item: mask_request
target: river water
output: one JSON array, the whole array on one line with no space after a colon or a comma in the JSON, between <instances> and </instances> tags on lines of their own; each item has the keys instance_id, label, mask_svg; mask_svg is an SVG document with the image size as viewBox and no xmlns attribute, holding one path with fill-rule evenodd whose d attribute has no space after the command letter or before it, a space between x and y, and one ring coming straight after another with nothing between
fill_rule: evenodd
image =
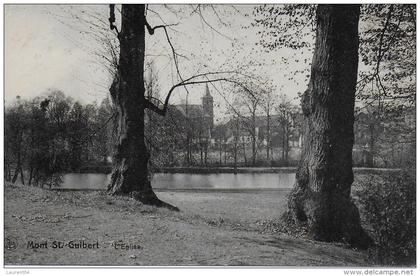
<instances>
[{"instance_id":1,"label":"river water","mask_svg":"<svg viewBox=\"0 0 420 276\"><path fill-rule=\"evenodd\" d=\"M156 173L152 180L152 187L156 189L215 189L285 189L292 188L295 180L295 173L238 173L240 174L226 173L198 174L176 173ZM111 175L94 173L71 173L64 175L63 182L59 187L63 189L105 189Z\"/></svg>"}]
</instances>

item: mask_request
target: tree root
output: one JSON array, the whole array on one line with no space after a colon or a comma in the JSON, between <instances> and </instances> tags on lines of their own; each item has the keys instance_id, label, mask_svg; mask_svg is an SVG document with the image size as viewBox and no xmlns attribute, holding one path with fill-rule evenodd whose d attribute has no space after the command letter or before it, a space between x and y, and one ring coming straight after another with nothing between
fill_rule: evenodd
<instances>
[{"instance_id":1,"label":"tree root","mask_svg":"<svg viewBox=\"0 0 420 276\"><path fill-rule=\"evenodd\" d=\"M308 238L314 240L326 242L337 242L347 244L357 249L365 250L374 245L373 239L370 237L360 225L359 218L351 215L347 213L346 219L341 222L341 227L331 233L323 235L319 235L319 233L313 231L313 229L308 223L308 221L299 220L296 215L296 210L292 210L288 209L281 217L281 232L285 233L292 236L304 238Z\"/></svg>"},{"instance_id":2,"label":"tree root","mask_svg":"<svg viewBox=\"0 0 420 276\"><path fill-rule=\"evenodd\" d=\"M150 205L152 206L166 208L173 211L180 211L178 207L174 206L159 199L153 191L150 192L145 194L144 192L139 192L135 191L130 194L133 198L141 202L146 205Z\"/></svg>"}]
</instances>

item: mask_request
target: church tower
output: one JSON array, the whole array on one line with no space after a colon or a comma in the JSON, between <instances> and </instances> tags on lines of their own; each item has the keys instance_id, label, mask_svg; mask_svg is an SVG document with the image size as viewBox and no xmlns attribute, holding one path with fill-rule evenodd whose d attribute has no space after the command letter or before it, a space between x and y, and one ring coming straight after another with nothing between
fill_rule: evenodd
<instances>
[{"instance_id":1,"label":"church tower","mask_svg":"<svg viewBox=\"0 0 420 276\"><path fill-rule=\"evenodd\" d=\"M213 98L210 93L208 85L206 83L205 94L202 98L202 103L205 119L211 129L213 128L214 122L213 103Z\"/></svg>"}]
</instances>

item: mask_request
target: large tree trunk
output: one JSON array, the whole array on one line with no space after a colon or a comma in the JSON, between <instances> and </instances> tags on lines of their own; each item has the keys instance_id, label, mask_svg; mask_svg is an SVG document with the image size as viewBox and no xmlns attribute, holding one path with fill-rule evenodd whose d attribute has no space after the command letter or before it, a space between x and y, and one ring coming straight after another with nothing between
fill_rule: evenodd
<instances>
[{"instance_id":1,"label":"large tree trunk","mask_svg":"<svg viewBox=\"0 0 420 276\"><path fill-rule=\"evenodd\" d=\"M112 175L108 188L109 193L116 195L129 195L146 204L169 207L169 205L159 200L153 191L151 185L148 172L148 163L150 155L145 144L144 126L145 92L143 75L144 71L145 39L145 5L122 5L122 18L121 31L119 35L120 45L120 51L118 71L111 87L110 92L118 114L117 121L117 126L118 135Z\"/></svg>"},{"instance_id":2,"label":"large tree trunk","mask_svg":"<svg viewBox=\"0 0 420 276\"><path fill-rule=\"evenodd\" d=\"M358 64L358 24L360 9L359 5L319 5L317 11L317 23L316 42L309 86L302 99L302 107L305 119L305 137L302 158L296 176L297 180L288 201L288 210L284 217L288 223L306 226L310 237L321 241L345 241L357 247L366 247L370 244L371 240L361 227L359 213L350 196L353 179L352 160L354 109Z\"/></svg>"}]
</instances>

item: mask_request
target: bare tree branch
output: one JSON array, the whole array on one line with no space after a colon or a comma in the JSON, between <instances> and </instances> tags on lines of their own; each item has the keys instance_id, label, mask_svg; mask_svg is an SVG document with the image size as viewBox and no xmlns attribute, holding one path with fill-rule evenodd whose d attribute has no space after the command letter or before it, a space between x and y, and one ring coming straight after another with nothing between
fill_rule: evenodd
<instances>
[{"instance_id":1,"label":"bare tree branch","mask_svg":"<svg viewBox=\"0 0 420 276\"><path fill-rule=\"evenodd\" d=\"M171 26L177 26L178 24L179 23L173 24L158 25L154 27L151 27L149 23L146 20L146 26L149 34L152 35L153 35L155 30L161 28L165 28Z\"/></svg>"},{"instance_id":2,"label":"bare tree branch","mask_svg":"<svg viewBox=\"0 0 420 276\"><path fill-rule=\"evenodd\" d=\"M118 39L120 35L120 32L119 32L117 27L114 25L115 21L115 4L111 4L109 5L110 9L110 15L109 20L110 28L111 30L115 30L117 34Z\"/></svg>"},{"instance_id":3,"label":"bare tree branch","mask_svg":"<svg viewBox=\"0 0 420 276\"><path fill-rule=\"evenodd\" d=\"M165 116L167 112L169 105L169 101L172 94L175 89L179 87L183 87L192 85L208 83L219 82L223 81L226 82L233 83L243 88L247 91L250 91L244 84L236 80L222 77L220 78L209 79L208 76L209 75L221 74L223 72L213 72L209 73L205 73L196 75L189 78L180 82L172 87L169 91L167 95L162 109L161 109L156 105L150 101L146 99L146 107L152 110L161 116ZM206 80L193 80L200 77L206 77Z\"/></svg>"},{"instance_id":4,"label":"bare tree branch","mask_svg":"<svg viewBox=\"0 0 420 276\"><path fill-rule=\"evenodd\" d=\"M377 61L376 71L378 74L380 63L381 61L384 53L382 51L383 41L385 33L386 32L392 15L393 10L393 6L391 3L387 16L386 21L382 30L379 43L379 48L378 52Z\"/></svg>"},{"instance_id":5,"label":"bare tree branch","mask_svg":"<svg viewBox=\"0 0 420 276\"><path fill-rule=\"evenodd\" d=\"M213 27L205 18L202 13L201 5L199 4L194 12L198 14L202 22L212 30L221 36L231 41L233 40L233 39L222 33ZM213 9L214 11L214 7L211 5ZM216 14L218 17L217 13Z\"/></svg>"}]
</instances>

